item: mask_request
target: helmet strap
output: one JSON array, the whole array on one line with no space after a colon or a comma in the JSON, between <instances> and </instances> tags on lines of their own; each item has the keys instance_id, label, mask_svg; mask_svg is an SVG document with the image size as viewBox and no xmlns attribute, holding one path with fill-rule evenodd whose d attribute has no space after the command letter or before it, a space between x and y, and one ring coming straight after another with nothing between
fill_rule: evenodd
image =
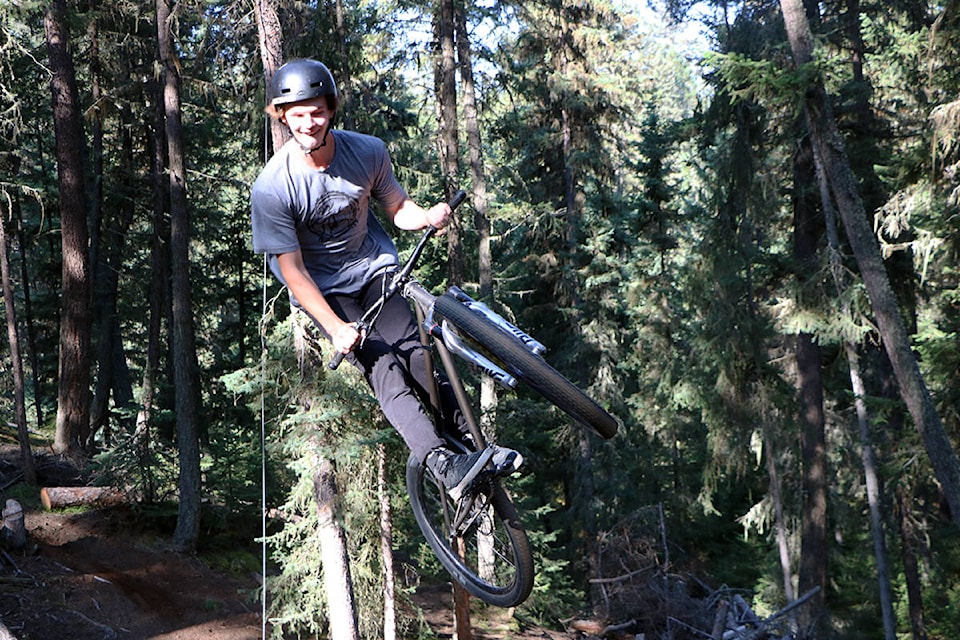
<instances>
[{"instance_id":1,"label":"helmet strap","mask_svg":"<svg viewBox=\"0 0 960 640\"><path fill-rule=\"evenodd\" d=\"M320 144L314 147L309 147L302 145L299 145L303 153L308 156L314 152L326 146L328 137L330 132L330 125L328 124L323 137Z\"/></svg>"}]
</instances>

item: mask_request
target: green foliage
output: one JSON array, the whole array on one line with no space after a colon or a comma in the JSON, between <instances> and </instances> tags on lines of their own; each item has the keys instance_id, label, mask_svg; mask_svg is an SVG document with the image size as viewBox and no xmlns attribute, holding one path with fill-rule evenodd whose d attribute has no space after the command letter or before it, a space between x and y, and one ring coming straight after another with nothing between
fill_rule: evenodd
<instances>
[{"instance_id":1,"label":"green foliage","mask_svg":"<svg viewBox=\"0 0 960 640\"><path fill-rule=\"evenodd\" d=\"M952 525L945 522L939 522L930 529L931 536L929 554L925 559L924 570L931 572L924 582L924 611L925 621L931 637L949 637L955 633L960 623L960 611L956 607L960 593L960 547Z\"/></svg>"},{"instance_id":2,"label":"green foliage","mask_svg":"<svg viewBox=\"0 0 960 640\"><path fill-rule=\"evenodd\" d=\"M872 551L865 525L862 475L843 341L863 345L868 401L885 486L912 496L910 520L918 529L928 632L946 637L958 627L957 536L941 519L925 454L896 396L880 398L883 370L870 305L843 245L838 260L848 284L839 286L826 251L798 279L793 257L792 174L802 92L814 75L825 81L879 235L926 377L951 438L960 434L960 356L957 104L958 21L952 8L862 1L860 55L840 3L822 3L815 64L793 71L776 3L723 3L726 12L705 18L714 52L693 62L670 44L675 32L604 2L469 4L493 235L495 298L489 303L549 346L548 360L623 419L624 429L611 443L589 437L527 390L499 397L497 438L525 453L528 473L513 486L538 557L537 589L520 614L550 623L589 600L590 544L630 516L662 503L674 561L707 573L712 581L751 590L758 611L773 611L784 604L766 457L779 472L792 562L797 565L800 495L792 341L797 333L813 334L821 346L830 453L832 533L830 610L838 638L877 632ZM266 592L279 633L323 633L326 622L311 483L316 454L336 462L364 637L378 637L381 596L374 464L380 444L386 448L396 544L428 579L445 579L410 517L403 482L404 449L380 417L364 385L346 370L333 374L297 361L292 318L280 290L249 247L248 189L264 160L263 81L249 6L187 1L177 13L193 239L193 311L202 384L206 524L256 538L247 526L269 509L271 573ZM155 101L152 4L124 2L71 13L73 46L90 145L91 197L98 205L93 253L119 248L105 267L118 278L115 309L98 309L98 317L116 316L135 407L112 398L109 436L98 435L95 468L100 480L133 486L150 500L145 509L167 510L177 488L167 328L154 346L161 355L148 431L133 427L151 340L152 240L166 233L163 215L155 220L151 168ZM0 207L8 232L21 339L29 344L29 417L34 433L46 432L55 415L61 265L54 142L40 3L18 2L0 6ZM310 54L351 75L340 122L387 139L401 182L418 202L434 202L440 193L432 73L432 4L363 2L345 6L345 40L325 4L283 5L287 57ZM905 575L896 559L900 530L889 512L887 530L901 633L907 626ZM446 247L438 242L429 251L421 279L438 290L444 286ZM3 377L0 407L11 411L13 388ZM102 130L102 156L92 156L94 123ZM467 264L474 264L473 229L466 225ZM103 275L97 277L97 303L111 292ZM684 15L690 3L668 2L671 15ZM412 234L397 234L404 251Z\"/></svg>"},{"instance_id":3,"label":"green foliage","mask_svg":"<svg viewBox=\"0 0 960 640\"><path fill-rule=\"evenodd\" d=\"M294 314L270 327L264 373L266 403L273 401L267 421L267 454L273 468L268 499L276 506L267 541L277 573L268 579L269 615L277 638L283 633L322 633L326 627L326 605L313 481L319 457L327 458L334 462L339 493L337 516L346 533L362 636L372 638L381 636L383 585L379 541L379 517L376 481L378 446L385 446L395 482L402 474L404 454L398 450L396 438L384 422L365 384L349 366L333 374L327 373L312 328L305 326L302 314ZM233 391L255 392L245 397L254 400L258 386L246 375L231 374L226 379ZM416 620L401 619L401 627L412 628ZM395 513L404 506L393 506Z\"/></svg>"},{"instance_id":4,"label":"green foliage","mask_svg":"<svg viewBox=\"0 0 960 640\"><path fill-rule=\"evenodd\" d=\"M711 52L705 56L704 63L714 68L720 82L733 102L742 101L748 103L756 102L769 104L774 108L778 103L798 114L802 105L804 94L813 79L820 77L823 71L819 66L813 63L785 71L782 60L754 59L736 51L727 53Z\"/></svg>"},{"instance_id":5,"label":"green foliage","mask_svg":"<svg viewBox=\"0 0 960 640\"><path fill-rule=\"evenodd\" d=\"M148 504L155 503L174 502L177 496L176 451L170 444L131 435L118 442L117 445L94 456L92 463L92 469L99 482L106 486L129 486Z\"/></svg>"}]
</instances>

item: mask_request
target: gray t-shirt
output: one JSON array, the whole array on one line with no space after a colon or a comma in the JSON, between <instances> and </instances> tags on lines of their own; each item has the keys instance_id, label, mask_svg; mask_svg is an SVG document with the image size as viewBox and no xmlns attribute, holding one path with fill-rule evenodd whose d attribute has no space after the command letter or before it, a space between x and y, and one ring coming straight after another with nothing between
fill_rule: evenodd
<instances>
[{"instance_id":1,"label":"gray t-shirt","mask_svg":"<svg viewBox=\"0 0 960 640\"><path fill-rule=\"evenodd\" d=\"M323 294L356 293L383 267L398 264L396 247L370 208L371 196L387 209L394 210L408 197L394 175L387 148L379 138L349 131L335 130L330 133L335 139L336 151L331 165L324 171L310 169L295 155L303 153L295 140L289 141L269 160L253 185L251 196L251 216L254 252L268 254L272 272L284 283L276 259L276 255L300 249L307 269Z\"/></svg>"}]
</instances>

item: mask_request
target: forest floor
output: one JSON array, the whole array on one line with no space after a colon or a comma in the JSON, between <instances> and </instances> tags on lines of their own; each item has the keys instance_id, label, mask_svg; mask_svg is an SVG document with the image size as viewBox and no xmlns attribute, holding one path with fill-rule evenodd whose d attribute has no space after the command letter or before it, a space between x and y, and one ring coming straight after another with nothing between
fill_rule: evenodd
<instances>
[{"instance_id":1,"label":"forest floor","mask_svg":"<svg viewBox=\"0 0 960 640\"><path fill-rule=\"evenodd\" d=\"M175 553L169 547L170 536L145 526L129 508L60 512L24 505L28 544L26 550L0 552L0 620L18 640L104 640L109 639L156 640L259 640L262 636L260 605L255 596L259 585L255 574L245 578L211 567L197 556ZM449 584L422 587L412 599L423 611L424 618L438 638L453 638L453 618ZM508 612L485 614L482 631L476 631L476 640L571 640L578 635L538 628L518 629ZM0 450L0 481L10 477L12 454ZM4 480L4 502L12 486ZM62 479L42 478L48 485Z\"/></svg>"}]
</instances>

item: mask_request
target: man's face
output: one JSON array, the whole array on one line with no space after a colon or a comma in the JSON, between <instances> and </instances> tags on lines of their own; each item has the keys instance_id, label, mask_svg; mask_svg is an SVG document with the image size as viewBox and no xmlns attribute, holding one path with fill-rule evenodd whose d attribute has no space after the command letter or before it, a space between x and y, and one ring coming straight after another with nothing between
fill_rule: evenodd
<instances>
[{"instance_id":1,"label":"man's face","mask_svg":"<svg viewBox=\"0 0 960 640\"><path fill-rule=\"evenodd\" d=\"M327 129L334 114L329 107L326 97L321 96L316 98L295 103L285 109L281 118L288 126L293 136L303 148L314 148L321 145Z\"/></svg>"}]
</instances>

